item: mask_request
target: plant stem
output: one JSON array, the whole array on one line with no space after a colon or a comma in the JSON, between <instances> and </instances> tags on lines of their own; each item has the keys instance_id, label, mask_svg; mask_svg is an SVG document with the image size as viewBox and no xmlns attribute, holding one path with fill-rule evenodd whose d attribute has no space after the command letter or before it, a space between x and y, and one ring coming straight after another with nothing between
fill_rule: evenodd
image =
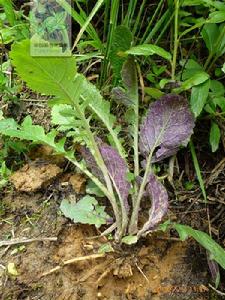
<instances>
[{"instance_id":1,"label":"plant stem","mask_svg":"<svg viewBox=\"0 0 225 300\"><path fill-rule=\"evenodd\" d=\"M136 179L139 175L139 149L138 145L139 139L139 100L138 89L138 85L137 83L135 88L134 86L135 93L134 91L134 98L133 100L135 104L134 107L135 120L134 123L134 174ZM138 64L136 64L137 68L138 74L141 74L140 68ZM137 79L137 76L136 77Z\"/></svg>"},{"instance_id":2,"label":"plant stem","mask_svg":"<svg viewBox=\"0 0 225 300\"><path fill-rule=\"evenodd\" d=\"M114 193L111 180L108 171L101 154L97 144L92 133L88 122L81 110L80 111L79 105L75 105L75 108L80 115L89 139L92 147L93 155L95 159L97 164L101 170L103 174L106 185L109 192L110 197L109 199L113 207L117 224L118 235L120 236L123 234L122 229L122 227L119 209L117 203Z\"/></svg>"},{"instance_id":3,"label":"plant stem","mask_svg":"<svg viewBox=\"0 0 225 300\"><path fill-rule=\"evenodd\" d=\"M204 182L202 177L200 168L196 153L194 145L192 141L193 140L190 140L189 145L191 152L192 158L194 165L194 166L197 176L202 193L202 194L204 198L205 202L207 202L207 197L205 189Z\"/></svg>"},{"instance_id":4,"label":"plant stem","mask_svg":"<svg viewBox=\"0 0 225 300\"><path fill-rule=\"evenodd\" d=\"M154 149L153 147L153 149L150 153L147 160L145 172L140 188L135 205L135 206L132 213L129 229L129 234L135 234L137 231L138 216L140 205L140 204L144 191L148 178L149 174L151 171L151 162Z\"/></svg>"},{"instance_id":5,"label":"plant stem","mask_svg":"<svg viewBox=\"0 0 225 300\"><path fill-rule=\"evenodd\" d=\"M179 9L179 0L175 0L175 8L174 25L174 40L173 57L172 63L171 78L173 80L175 80L176 64L178 48L179 44L178 33L178 27Z\"/></svg>"}]
</instances>

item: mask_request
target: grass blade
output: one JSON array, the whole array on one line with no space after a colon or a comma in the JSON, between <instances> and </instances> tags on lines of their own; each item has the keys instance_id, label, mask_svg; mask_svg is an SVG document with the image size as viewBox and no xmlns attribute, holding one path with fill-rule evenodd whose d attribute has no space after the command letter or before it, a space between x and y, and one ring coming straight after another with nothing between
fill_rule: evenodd
<instances>
[{"instance_id":1,"label":"grass blade","mask_svg":"<svg viewBox=\"0 0 225 300\"><path fill-rule=\"evenodd\" d=\"M194 145L192 141L193 140L190 140L189 145L191 153L194 166L199 183L205 202L207 202L207 198L204 182L202 177L200 168L196 153Z\"/></svg>"}]
</instances>

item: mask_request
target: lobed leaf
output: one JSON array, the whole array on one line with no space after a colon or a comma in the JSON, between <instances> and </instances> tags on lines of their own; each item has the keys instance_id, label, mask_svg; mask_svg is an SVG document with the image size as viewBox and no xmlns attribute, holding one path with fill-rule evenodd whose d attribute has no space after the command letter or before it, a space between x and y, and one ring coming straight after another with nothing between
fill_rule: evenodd
<instances>
[{"instance_id":1,"label":"lobed leaf","mask_svg":"<svg viewBox=\"0 0 225 300\"><path fill-rule=\"evenodd\" d=\"M66 199L62 200L60 207L61 210L66 217L71 219L76 223L88 224L92 224L96 226L97 228L101 226L102 225L107 223L107 220L111 219L109 215L104 211L105 207L103 206L99 206L97 200L93 197L87 195L80 200L76 203L71 203L67 200Z\"/></svg>"},{"instance_id":2,"label":"lobed leaf","mask_svg":"<svg viewBox=\"0 0 225 300\"><path fill-rule=\"evenodd\" d=\"M153 161L159 161L176 153L181 145L186 146L193 131L194 125L194 118L188 106L188 103L186 99L178 95L172 94L163 96L151 105L147 116L141 126L140 131L140 137L139 148L141 153L144 157L148 157L150 153L155 153L153 157Z\"/></svg>"},{"instance_id":3,"label":"lobed leaf","mask_svg":"<svg viewBox=\"0 0 225 300\"><path fill-rule=\"evenodd\" d=\"M139 237L148 231L153 230L161 221L166 214L168 209L168 195L165 187L159 182L155 176L155 175L151 174L149 177L148 182L146 186L146 196L150 197L152 203L151 208L149 212L149 217L148 221L144 224L143 228L137 233Z\"/></svg>"}]
</instances>

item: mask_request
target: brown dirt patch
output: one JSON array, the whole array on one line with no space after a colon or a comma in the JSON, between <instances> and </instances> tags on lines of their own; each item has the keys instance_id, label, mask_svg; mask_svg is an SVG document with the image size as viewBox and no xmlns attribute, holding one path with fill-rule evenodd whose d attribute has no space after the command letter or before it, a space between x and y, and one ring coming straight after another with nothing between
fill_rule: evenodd
<instances>
[{"instance_id":1,"label":"brown dirt patch","mask_svg":"<svg viewBox=\"0 0 225 300\"><path fill-rule=\"evenodd\" d=\"M82 299L86 300L103 299L121 300L126 299L177 300L208 299L207 285L208 279L204 258L199 254L199 250L194 243L184 243L168 240L168 236L162 235L153 236L141 241L134 247L115 247L115 253L109 253L103 258L80 262L64 267L59 271L47 276L40 278L41 274L59 265L62 261L77 257L89 255L96 253L101 245L107 241L103 239L92 239L97 233L94 227L65 224L66 220L59 215L57 202L53 201L46 202L42 194L29 195L24 193L16 196L10 195L3 200L5 207L5 214L1 221L1 241L14 232L15 237L29 237L58 236L58 242L41 241L25 244L25 248L21 252L17 245L0 249L1 267L0 283L2 292L2 299L42 299L46 300L55 299L73 300ZM10 262L14 262L19 274L16 278L11 276L4 269ZM13 253L14 249L18 249L17 253ZM198 252L190 251L195 248Z\"/></svg>"}]
</instances>

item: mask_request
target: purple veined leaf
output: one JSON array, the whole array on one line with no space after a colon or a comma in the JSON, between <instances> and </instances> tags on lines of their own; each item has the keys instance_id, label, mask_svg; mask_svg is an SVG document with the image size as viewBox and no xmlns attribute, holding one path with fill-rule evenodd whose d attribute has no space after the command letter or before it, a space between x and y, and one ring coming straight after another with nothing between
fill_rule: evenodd
<instances>
[{"instance_id":1,"label":"purple veined leaf","mask_svg":"<svg viewBox=\"0 0 225 300\"><path fill-rule=\"evenodd\" d=\"M147 116L141 126L140 131L140 137L139 148L141 153L145 158L148 157L150 152L155 151L152 161L160 161L163 159L173 155L177 152L180 146L186 146L193 132L194 124L194 117L188 106L188 101L180 95L173 94L169 94L163 96L151 105Z\"/></svg>"},{"instance_id":2,"label":"purple veined leaf","mask_svg":"<svg viewBox=\"0 0 225 300\"><path fill-rule=\"evenodd\" d=\"M148 231L154 230L155 228L161 221L166 214L168 210L168 195L166 189L157 179L155 175L151 174L149 177L146 187L146 191L151 200L152 206L151 204L151 208L149 211L149 218L148 220L144 225L143 227L138 233L139 238L141 236Z\"/></svg>"},{"instance_id":3,"label":"purple veined leaf","mask_svg":"<svg viewBox=\"0 0 225 300\"><path fill-rule=\"evenodd\" d=\"M89 149L84 146L82 146L80 150L81 152L81 154L85 161L87 165L87 168L91 170L92 174L97 177L100 181L104 183L104 178L103 174L99 168L94 158L94 157Z\"/></svg>"},{"instance_id":4,"label":"purple veined leaf","mask_svg":"<svg viewBox=\"0 0 225 300\"><path fill-rule=\"evenodd\" d=\"M98 144L101 155L108 170L109 174L114 186L116 191L119 195L123 202L126 209L129 210L128 199L129 192L131 185L126 179L128 171L126 164L123 158L119 154L117 150L103 142L98 138L96 140ZM83 147L81 151L82 155L87 163L88 168L90 168L93 174L100 180L104 183L104 178L101 171L97 165L95 160L92 154L87 148Z\"/></svg>"},{"instance_id":5,"label":"purple veined leaf","mask_svg":"<svg viewBox=\"0 0 225 300\"><path fill-rule=\"evenodd\" d=\"M129 210L128 199L129 191L131 187L130 183L126 179L128 171L126 164L124 160L114 148L104 143L102 143L99 148L104 161L114 185L115 189L116 189L117 193L119 193L121 198L124 202L124 204L127 210Z\"/></svg>"}]
</instances>

